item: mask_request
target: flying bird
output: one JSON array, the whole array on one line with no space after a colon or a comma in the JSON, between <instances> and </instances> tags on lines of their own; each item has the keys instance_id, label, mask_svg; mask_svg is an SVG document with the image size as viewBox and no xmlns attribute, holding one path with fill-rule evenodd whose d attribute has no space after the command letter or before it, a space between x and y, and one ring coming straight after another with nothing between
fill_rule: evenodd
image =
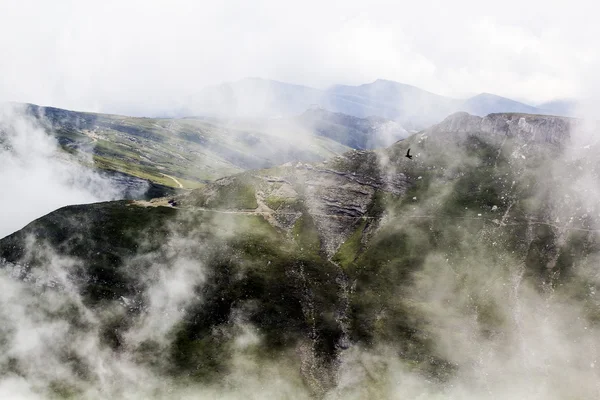
<instances>
[{"instance_id":1,"label":"flying bird","mask_svg":"<svg viewBox=\"0 0 600 400\"><path fill-rule=\"evenodd\" d=\"M410 155L410 147L407 152L405 157L410 158L408 159L412 159L412 155Z\"/></svg>"}]
</instances>

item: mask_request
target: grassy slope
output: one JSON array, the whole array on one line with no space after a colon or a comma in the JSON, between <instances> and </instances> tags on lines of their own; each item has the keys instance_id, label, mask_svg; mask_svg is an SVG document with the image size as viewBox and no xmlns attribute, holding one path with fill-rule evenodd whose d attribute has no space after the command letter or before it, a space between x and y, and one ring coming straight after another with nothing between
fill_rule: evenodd
<instances>
[{"instance_id":1,"label":"grassy slope","mask_svg":"<svg viewBox=\"0 0 600 400\"><path fill-rule=\"evenodd\" d=\"M42 122L55 136L64 149L71 152L77 149L90 153L96 166L103 169L120 171L167 186L178 187L175 181L163 175L173 176L186 188L196 188L209 181L249 169L263 168L291 161L314 161L326 158L348 149L344 146L326 138L316 137L291 143L282 131L276 136L266 132L196 119L165 119L137 118L113 115L76 112L52 108L29 107L29 113L38 116L43 115Z\"/></svg>"},{"instance_id":2,"label":"grassy slope","mask_svg":"<svg viewBox=\"0 0 600 400\"><path fill-rule=\"evenodd\" d=\"M453 371L453 366L437 355L419 308L411 299L410 286L430 257L438 256L469 268L478 268L463 261L477 251L484 252L491 262L509 257L525 262L527 277L542 286L589 285L585 282L574 282L571 272L578 261L600 250L598 234L570 231L562 245L555 244L559 229L550 225L531 224L532 218L543 220L547 199L541 199L532 186L537 168L543 167L544 154L528 158L525 171L495 145L470 136L462 143L462 163L448 158L446 145L422 141L416 136L387 150L392 165L410 177L414 184L404 196L395 196L380 191L371 204L366 219L356 221L353 232L332 259L343 267L343 272L321 252L318 235L311 216L305 211L289 233L278 231L257 215L218 215L198 210L182 211L164 207L144 208L120 202L62 208L0 242L0 257L16 262L23 254L23 244L27 232L45 238L63 253L82 258L90 265L81 272L88 301L93 305L123 295L134 296L139 284L122 273L126 259L135 253L160 251L169 234L165 224L169 221L178 222L176 232L195 238L201 247L195 255L199 264L208 267L207 283L202 290L204 302L189 307L185 319L174 329L170 373L201 379L215 377L227 369L226 355L229 339L214 327L231 327L230 317L234 310L243 310L264 336L263 357L293 348L298 341L314 338L319 356L328 361L336 354L336 344L343 332L334 317L340 308L339 276L355 284L349 299L350 340L368 347L377 343L388 343L403 357L431 376L442 380ZM227 209L256 207L249 181L223 187L217 196ZM472 300L485 329L493 330L497 323L495 305L475 296ZM427 152L427 160L406 161L403 157L409 145L416 154ZM360 173L361 163L346 164L338 166L345 171ZM218 208L222 203L206 204L200 190L192 195L204 206ZM558 254L556 268L549 270L547 266L551 254ZM500 226L496 221L504 215L507 225ZM140 239L144 238L146 249L136 247ZM600 314L590 305L590 318ZM312 304L313 314L307 312L307 304Z\"/></svg>"}]
</instances>

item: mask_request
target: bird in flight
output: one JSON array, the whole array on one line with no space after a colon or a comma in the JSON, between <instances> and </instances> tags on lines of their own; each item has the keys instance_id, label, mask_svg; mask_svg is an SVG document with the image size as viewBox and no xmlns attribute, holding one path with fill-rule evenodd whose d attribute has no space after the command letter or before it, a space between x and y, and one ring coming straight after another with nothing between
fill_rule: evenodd
<instances>
[{"instance_id":1,"label":"bird in flight","mask_svg":"<svg viewBox=\"0 0 600 400\"><path fill-rule=\"evenodd\" d=\"M408 159L412 159L412 155L410 155L410 147L407 152L405 157L410 158Z\"/></svg>"}]
</instances>

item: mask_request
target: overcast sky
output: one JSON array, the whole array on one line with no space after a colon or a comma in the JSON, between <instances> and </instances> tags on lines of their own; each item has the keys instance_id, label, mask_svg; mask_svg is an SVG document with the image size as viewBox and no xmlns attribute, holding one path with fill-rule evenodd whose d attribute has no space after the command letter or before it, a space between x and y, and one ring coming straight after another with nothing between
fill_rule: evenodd
<instances>
[{"instance_id":1,"label":"overcast sky","mask_svg":"<svg viewBox=\"0 0 600 400\"><path fill-rule=\"evenodd\" d=\"M324 88L333 83L360 84L383 78L415 85L436 93L459 97L485 91L533 103L560 98L590 96L598 86L600 24L596 23L598 7L593 0L554 1L550 0L358 1L283 1L279 0L231 1L46 1L0 0L0 100L22 101L81 110L149 115L159 114L181 105L203 86L250 76L275 79Z\"/></svg>"}]
</instances>

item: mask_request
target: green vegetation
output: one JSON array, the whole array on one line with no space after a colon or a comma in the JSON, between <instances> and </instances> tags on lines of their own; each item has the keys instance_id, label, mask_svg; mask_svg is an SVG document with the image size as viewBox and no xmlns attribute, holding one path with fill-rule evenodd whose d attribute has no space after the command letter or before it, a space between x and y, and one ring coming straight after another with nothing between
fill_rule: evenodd
<instances>
[{"instance_id":1,"label":"green vegetation","mask_svg":"<svg viewBox=\"0 0 600 400\"><path fill-rule=\"evenodd\" d=\"M31 234L43 239L51 247L82 260L87 260L85 264L77 267L75 273L83 278L82 294L93 303L109 299L115 299L135 293L135 282L131 282L121 269L126 260L137 253L143 232L150 230L154 233L145 243L148 252L162 247L169 231L165 222L176 214L176 210L165 207L152 207L144 208L132 205L129 201L119 201L67 207L58 210L28 225L25 229L3 239L3 243L9 246L0 248L0 257L10 262L16 262L27 254L24 244L26 235ZM48 256L43 250L32 254L29 262L33 264L43 264ZM81 232L80 236L72 236L72 232Z\"/></svg>"},{"instance_id":2,"label":"green vegetation","mask_svg":"<svg viewBox=\"0 0 600 400\"><path fill-rule=\"evenodd\" d=\"M342 245L339 249L337 253L333 256L332 260L338 263L343 266L346 266L350 264L355 260L359 253L361 249L361 242L363 235L364 230L367 224L366 219L363 219L358 225L357 229L354 232Z\"/></svg>"},{"instance_id":3,"label":"green vegetation","mask_svg":"<svg viewBox=\"0 0 600 400\"><path fill-rule=\"evenodd\" d=\"M292 236L300 248L301 251L307 254L317 254L320 252L321 242L312 217L308 213L304 213L295 223L292 230Z\"/></svg>"},{"instance_id":4,"label":"green vegetation","mask_svg":"<svg viewBox=\"0 0 600 400\"><path fill-rule=\"evenodd\" d=\"M268 196L265 200L266 205L273 210L288 209L299 209L299 200L295 198L289 198L273 196Z\"/></svg>"},{"instance_id":5,"label":"green vegetation","mask_svg":"<svg viewBox=\"0 0 600 400\"><path fill-rule=\"evenodd\" d=\"M173 187L178 187L173 180L161 174L156 168L150 167L144 167L139 165L133 164L118 160L106 158L99 156L94 156L94 160L96 167L100 169L117 171L125 173L163 185Z\"/></svg>"},{"instance_id":6,"label":"green vegetation","mask_svg":"<svg viewBox=\"0 0 600 400\"><path fill-rule=\"evenodd\" d=\"M28 111L50 134L54 135L64 150L70 153L84 152L92 155L98 168L126 173L164 185L177 188L178 184L162 174L173 176L187 189L193 189L204 183L247 170L264 168L292 161L318 161L350 149L328 138L315 136L292 143L279 135L274 135L269 124L241 126L220 121L188 118L182 119L139 118L113 115L86 113L28 105Z\"/></svg>"},{"instance_id":7,"label":"green vegetation","mask_svg":"<svg viewBox=\"0 0 600 400\"><path fill-rule=\"evenodd\" d=\"M600 251L600 239L580 210L582 230L569 230L546 217L555 209L575 212L583 208L580 203L552 203L549 196L534 185L544 173L538 152L526 159L509 157L517 146L509 140L501 144L466 135L456 145L458 154L444 157L447 138L419 142L416 136L383 152L353 152L332 162L329 167L366 182L363 186L338 188L367 198L375 191L365 214L365 202L358 206L347 200L363 217L311 214L306 190L288 176L301 175L295 168L282 167L255 172L262 176L281 176L293 183L298 199L267 194L284 193L282 179L271 184L247 172L210 183L199 190L177 197L178 207L143 207L125 201L62 208L32 223L23 230L0 241L0 258L8 262L26 262L31 269L44 264L43 240L60 254L85 260L73 270L86 304L98 309L125 296L139 301L128 314L104 315L101 345L119 350L130 318L144 312L145 276L158 265L168 268L181 259L202 273L203 282L193 289L192 301L183 310L184 317L170 330L167 359L157 361L160 345L144 341L136 351L136 360L174 377L196 381L219 381L230 369L237 324L251 324L261 338L252 354L259 358L272 359L293 353L294 365L303 365L298 355L300 344L308 345L316 363L334 371L344 334L352 344L368 350L383 345L433 382L445 382L457 369L434 344L436 327L430 316L444 312L450 299L460 299L451 310L470 316L475 331L487 340L501 334L511 318L503 310L502 302L487 295L517 267L523 269L522 286L553 291L553 296L577 298L586 303L585 316L593 323L600 321L596 297L587 294L600 289L594 278L576 273L581 265L594 266ZM257 193L267 193L265 203L273 211L298 211L300 216L289 213L288 225L270 224L272 215L258 214ZM118 158L119 145L95 158L116 168L131 168ZM157 179L169 179L140 161L132 172ZM329 260L327 249L328 234L343 243ZM379 168L386 154L390 173L398 181L386 181ZM425 154L422 159L404 160L407 145ZM32 255L27 255L27 235L39 238ZM187 139L197 142L207 139L199 132L188 132ZM320 218L336 218L336 225L329 230ZM335 198L325 189L324 201L334 203L346 201ZM69 389L57 385L56 392L69 396ZM444 283L432 279L443 272ZM72 313L73 309L60 310L62 316ZM396 192L387 188L397 183ZM178 249L180 238L187 241ZM158 141L169 140L148 135Z\"/></svg>"}]
</instances>

